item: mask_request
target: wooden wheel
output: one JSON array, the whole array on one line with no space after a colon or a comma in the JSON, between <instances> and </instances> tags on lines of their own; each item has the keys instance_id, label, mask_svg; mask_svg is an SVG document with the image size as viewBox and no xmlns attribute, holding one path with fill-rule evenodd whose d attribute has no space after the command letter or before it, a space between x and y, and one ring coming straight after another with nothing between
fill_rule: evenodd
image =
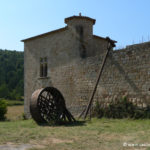
<instances>
[{"instance_id":1,"label":"wooden wheel","mask_svg":"<svg viewBox=\"0 0 150 150\"><path fill-rule=\"evenodd\" d=\"M32 94L30 106L30 111L33 118L37 123L55 123L53 124L59 123L63 121L67 121L71 122L76 120L74 118L71 114L67 109L65 103L65 101L61 93L55 88L51 87L46 87L48 88L40 89L37 90Z\"/></svg>"}]
</instances>

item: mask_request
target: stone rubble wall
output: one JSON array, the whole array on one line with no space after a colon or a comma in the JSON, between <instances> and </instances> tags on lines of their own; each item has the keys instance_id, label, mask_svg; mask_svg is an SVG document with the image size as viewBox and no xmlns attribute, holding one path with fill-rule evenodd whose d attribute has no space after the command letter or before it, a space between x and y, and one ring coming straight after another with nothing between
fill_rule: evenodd
<instances>
[{"instance_id":1,"label":"stone rubble wall","mask_svg":"<svg viewBox=\"0 0 150 150\"><path fill-rule=\"evenodd\" d=\"M33 92L38 89L43 88L50 86L57 88L63 95L65 99L67 107L68 107L74 115L79 114L87 104L91 94L94 88L103 59L106 52L107 45L107 41L101 38L91 36L92 32L92 28L88 33L85 43L86 54L86 58L80 58L79 45L80 43L72 28L68 27L67 30L56 33L50 34L30 40L26 41L25 44L24 61L25 59L24 74L24 80L25 113L28 118L30 115L30 99ZM110 54L108 58L100 81L95 95L94 102L99 101L106 107L113 101L115 102L118 98L125 96L129 96L129 100L140 107L146 107L150 102L150 42L129 46L124 49L113 51ZM48 61L48 78L40 78L39 74L40 66L40 57L47 57ZM88 29L92 27L91 23L85 22L85 21L81 23Z\"/></svg>"},{"instance_id":2,"label":"stone rubble wall","mask_svg":"<svg viewBox=\"0 0 150 150\"><path fill-rule=\"evenodd\" d=\"M146 107L150 102L150 43L142 43L144 44L135 45L128 47L125 49L114 51L111 52L108 58L100 81L98 87L95 97L94 101L100 101L105 107L109 105L112 101L114 102L122 97L126 96L136 105L140 107ZM81 112L86 105L94 88L95 83L97 79L98 74L105 52L101 55L93 57L89 57L85 59L77 59L73 61L66 65L56 68L51 73L51 77L52 81L57 88L62 92L66 100L67 105L75 114Z\"/></svg>"},{"instance_id":3,"label":"stone rubble wall","mask_svg":"<svg viewBox=\"0 0 150 150\"><path fill-rule=\"evenodd\" d=\"M79 45L80 43L78 39L72 28L68 27L65 31L58 32L53 34L48 34L45 36L39 37L32 40L26 41L24 47L24 58L25 62L24 67L24 97L25 99L24 110L27 117L30 117L30 99L33 92L38 89L48 87L46 86L51 86L56 88L63 94L68 108L75 109L75 112L79 112L77 109L79 109L80 101L84 100L85 105L88 98L89 90L93 90L90 87L92 87L95 80L95 78L92 79L90 78L91 74L96 75L95 70L95 65L96 61L94 57L97 55L101 57L97 58L100 59L106 50L107 43L103 38L102 40L94 37L90 35L87 37L91 37L91 39L87 39L85 43L86 53L86 58L80 58L80 52ZM43 57L47 57L48 63L48 76L45 78L40 78L40 58L45 58ZM88 22L85 28L91 27L91 22L88 26ZM93 34L90 31L89 34Z\"/></svg>"}]
</instances>

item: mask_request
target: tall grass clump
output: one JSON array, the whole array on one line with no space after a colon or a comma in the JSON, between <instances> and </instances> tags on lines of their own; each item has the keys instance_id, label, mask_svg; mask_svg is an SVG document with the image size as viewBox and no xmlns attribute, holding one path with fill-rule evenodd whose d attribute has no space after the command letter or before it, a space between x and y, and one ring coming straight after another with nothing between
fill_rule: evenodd
<instances>
[{"instance_id":1,"label":"tall grass clump","mask_svg":"<svg viewBox=\"0 0 150 150\"><path fill-rule=\"evenodd\" d=\"M118 119L127 118L140 119L149 118L150 120L150 106L148 106L145 108L140 108L134 105L132 102L128 101L127 97L124 97L118 100L114 103L113 102L108 106L104 108L105 107L102 107L101 103L97 101L94 106L93 112L93 116L95 117L102 118L102 117L109 118L114 118Z\"/></svg>"}]
</instances>

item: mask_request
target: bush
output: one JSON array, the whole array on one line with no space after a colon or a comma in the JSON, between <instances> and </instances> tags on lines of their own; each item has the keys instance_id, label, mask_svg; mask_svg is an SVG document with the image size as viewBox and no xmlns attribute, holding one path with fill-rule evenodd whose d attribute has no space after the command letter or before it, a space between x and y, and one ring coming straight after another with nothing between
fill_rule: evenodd
<instances>
[{"instance_id":1,"label":"bush","mask_svg":"<svg viewBox=\"0 0 150 150\"><path fill-rule=\"evenodd\" d=\"M119 119L124 118L130 118L139 119L146 118L150 118L150 106L149 106L146 108L142 108L142 109L132 104L132 102L129 102L126 97L119 99L115 104L113 103L112 103L107 107L106 108L102 108L100 102L97 101L94 107L92 115L95 116L99 118L103 117L110 118L115 118Z\"/></svg>"},{"instance_id":2,"label":"bush","mask_svg":"<svg viewBox=\"0 0 150 150\"><path fill-rule=\"evenodd\" d=\"M7 104L5 100L0 100L0 120L5 120L6 118L5 119L5 115L7 112Z\"/></svg>"},{"instance_id":3,"label":"bush","mask_svg":"<svg viewBox=\"0 0 150 150\"><path fill-rule=\"evenodd\" d=\"M94 108L92 114L93 115L99 118L103 117L104 113L104 112L103 108L102 110L100 104L97 100Z\"/></svg>"}]
</instances>

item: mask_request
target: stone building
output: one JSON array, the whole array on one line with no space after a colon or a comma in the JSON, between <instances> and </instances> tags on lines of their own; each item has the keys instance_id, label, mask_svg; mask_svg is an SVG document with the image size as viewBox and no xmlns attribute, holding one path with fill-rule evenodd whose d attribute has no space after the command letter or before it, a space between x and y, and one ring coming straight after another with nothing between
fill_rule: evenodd
<instances>
[{"instance_id":1,"label":"stone building","mask_svg":"<svg viewBox=\"0 0 150 150\"><path fill-rule=\"evenodd\" d=\"M30 112L29 108L30 104L30 98L33 92L38 89L50 86L57 88L63 95L65 99L67 107L74 114L80 113L85 105L86 105L95 84L100 67L107 49L107 39L93 34L93 26L97 20L88 17L79 15L80 16L73 16L65 19L66 27L46 33L22 40L24 43L24 84L25 112L26 116L30 117ZM104 106L107 106L111 101L115 101L119 97L126 95L128 96L130 100L140 107L145 107L150 100L150 41L145 43L128 46L124 49L118 50L112 50L108 58L94 99L101 101Z\"/></svg>"}]
</instances>

